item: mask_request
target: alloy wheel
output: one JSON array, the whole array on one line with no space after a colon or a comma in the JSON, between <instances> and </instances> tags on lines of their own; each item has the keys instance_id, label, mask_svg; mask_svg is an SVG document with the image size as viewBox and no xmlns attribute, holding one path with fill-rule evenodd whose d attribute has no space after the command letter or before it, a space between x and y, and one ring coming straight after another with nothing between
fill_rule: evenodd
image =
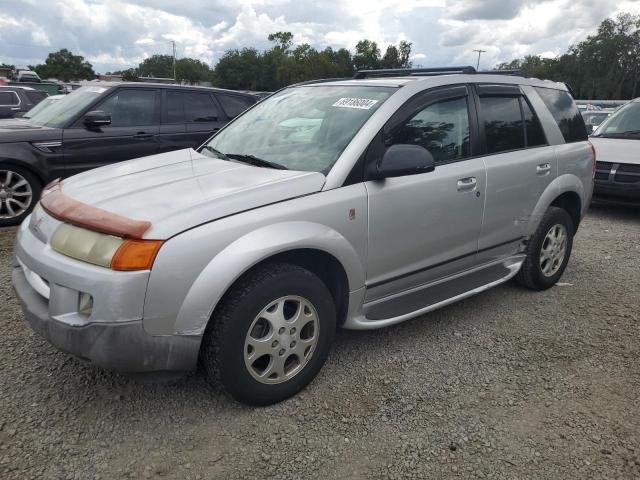
<instances>
[{"instance_id":1,"label":"alloy wheel","mask_svg":"<svg viewBox=\"0 0 640 480\"><path fill-rule=\"evenodd\" d=\"M28 210L31 205L33 198L33 194L31 186L25 178L17 172L10 170L0 170L0 219L10 219L18 217Z\"/></svg>"},{"instance_id":2,"label":"alloy wheel","mask_svg":"<svg viewBox=\"0 0 640 480\"><path fill-rule=\"evenodd\" d=\"M540 255L540 267L543 274L547 277L551 277L557 273L562 265L566 255L568 234L565 226L561 224L556 224L550 228L543 240Z\"/></svg>"}]
</instances>

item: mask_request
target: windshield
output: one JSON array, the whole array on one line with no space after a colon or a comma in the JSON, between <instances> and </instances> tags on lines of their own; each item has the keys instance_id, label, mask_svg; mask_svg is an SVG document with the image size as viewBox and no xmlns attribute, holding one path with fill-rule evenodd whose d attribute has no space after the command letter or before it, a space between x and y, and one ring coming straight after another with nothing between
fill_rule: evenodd
<instances>
[{"instance_id":1,"label":"windshield","mask_svg":"<svg viewBox=\"0 0 640 480\"><path fill-rule=\"evenodd\" d=\"M622 107L603 122L594 134L594 136L600 136L604 137L609 136L640 135L640 103L635 102L631 102Z\"/></svg>"},{"instance_id":2,"label":"windshield","mask_svg":"<svg viewBox=\"0 0 640 480\"><path fill-rule=\"evenodd\" d=\"M48 97L44 99L37 104L32 108L25 114L24 113L23 118L30 118L51 104L61 99L56 96L51 96L53 97Z\"/></svg>"},{"instance_id":3,"label":"windshield","mask_svg":"<svg viewBox=\"0 0 640 480\"><path fill-rule=\"evenodd\" d=\"M280 165L292 170L313 171L327 173L351 140L381 104L395 92L396 88L372 86L300 86L286 89L264 100L234 121L209 142L203 152L214 150L233 157L250 156Z\"/></svg>"},{"instance_id":4,"label":"windshield","mask_svg":"<svg viewBox=\"0 0 640 480\"><path fill-rule=\"evenodd\" d=\"M31 122L39 125L56 128L61 128L73 117L85 108L108 89L104 87L94 86L85 86L76 90L29 117Z\"/></svg>"}]
</instances>

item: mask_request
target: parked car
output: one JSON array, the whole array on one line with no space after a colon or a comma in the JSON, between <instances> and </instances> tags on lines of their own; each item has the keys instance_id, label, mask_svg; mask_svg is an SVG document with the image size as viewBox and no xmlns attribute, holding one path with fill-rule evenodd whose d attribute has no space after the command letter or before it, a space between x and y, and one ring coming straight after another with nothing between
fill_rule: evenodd
<instances>
[{"instance_id":1,"label":"parked car","mask_svg":"<svg viewBox=\"0 0 640 480\"><path fill-rule=\"evenodd\" d=\"M191 370L200 362L210 380L223 385L237 400L252 404L271 404L295 394L313 379L326 360L336 328L371 329L394 325L513 279L534 290L548 289L558 281L569 261L574 235L592 197L594 156L582 118L564 84L503 75L476 74L470 66L445 75L430 69L359 72L355 79L301 84L281 90L238 117L196 151L185 149L101 168L50 185L30 218L18 229L13 284L31 327L59 348L109 369L138 372ZM298 128L315 130L314 135L301 135Z\"/></svg>"},{"instance_id":2,"label":"parked car","mask_svg":"<svg viewBox=\"0 0 640 480\"><path fill-rule=\"evenodd\" d=\"M602 109L598 110L594 110L586 111L581 112L583 117L589 134L596 130L599 125L615 111L612 109Z\"/></svg>"},{"instance_id":3,"label":"parked car","mask_svg":"<svg viewBox=\"0 0 640 480\"><path fill-rule=\"evenodd\" d=\"M16 73L17 81L20 82L41 82L41 80L37 73L31 70L27 69L18 69Z\"/></svg>"},{"instance_id":4,"label":"parked car","mask_svg":"<svg viewBox=\"0 0 640 480\"><path fill-rule=\"evenodd\" d=\"M185 86L130 83L112 84L100 84L96 83L76 90L48 107L30 116L27 121L1 122L0 127L0 175L10 175L14 182L22 186L21 201L4 199L0 204L0 226L16 224L28 215L37 200L43 185L59 177L63 178L95 167L130 159L180 149L197 147L229 121L257 101L257 97L226 90Z\"/></svg>"},{"instance_id":5,"label":"parked car","mask_svg":"<svg viewBox=\"0 0 640 480\"><path fill-rule=\"evenodd\" d=\"M591 136L591 140L596 150L597 162L595 180L594 200L603 203L627 204L636 206L640 206L640 97L619 108L616 112L603 122Z\"/></svg>"},{"instance_id":6,"label":"parked car","mask_svg":"<svg viewBox=\"0 0 640 480\"><path fill-rule=\"evenodd\" d=\"M12 86L0 86L0 118L12 118L20 115L28 111L48 96L47 93L29 88Z\"/></svg>"}]
</instances>

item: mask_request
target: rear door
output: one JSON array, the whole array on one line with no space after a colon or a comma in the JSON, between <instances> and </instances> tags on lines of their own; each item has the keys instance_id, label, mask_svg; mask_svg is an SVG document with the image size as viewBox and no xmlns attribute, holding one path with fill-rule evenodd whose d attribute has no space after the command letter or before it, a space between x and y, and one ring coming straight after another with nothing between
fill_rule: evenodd
<instances>
[{"instance_id":1,"label":"rear door","mask_svg":"<svg viewBox=\"0 0 640 480\"><path fill-rule=\"evenodd\" d=\"M208 92L190 91L185 91L183 94L186 134L192 148L195 148L199 146L227 123L227 118L221 110L213 94Z\"/></svg>"},{"instance_id":2,"label":"rear door","mask_svg":"<svg viewBox=\"0 0 640 480\"><path fill-rule=\"evenodd\" d=\"M63 135L64 155L67 171L61 176L68 176L81 171L108 164L155 154L159 148L160 92L155 88L119 88L92 109L104 111L111 115L111 125L99 128L86 128L81 117L71 128L65 129Z\"/></svg>"},{"instance_id":3,"label":"rear door","mask_svg":"<svg viewBox=\"0 0 640 480\"><path fill-rule=\"evenodd\" d=\"M482 231L479 243L481 261L513 253L524 237L529 220L540 197L546 188L557 177L557 161L553 147L549 145L537 115L518 85L476 85L480 133L485 153L484 159L487 175L486 201Z\"/></svg>"},{"instance_id":4,"label":"rear door","mask_svg":"<svg viewBox=\"0 0 640 480\"><path fill-rule=\"evenodd\" d=\"M221 105L227 117L230 119L234 118L256 103L258 99L254 99L244 96L220 93L216 93L216 97Z\"/></svg>"}]
</instances>

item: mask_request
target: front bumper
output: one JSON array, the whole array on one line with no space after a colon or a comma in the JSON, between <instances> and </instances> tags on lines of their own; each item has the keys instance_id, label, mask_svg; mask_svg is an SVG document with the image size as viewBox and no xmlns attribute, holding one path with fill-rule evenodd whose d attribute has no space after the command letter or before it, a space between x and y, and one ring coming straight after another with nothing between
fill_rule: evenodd
<instances>
[{"instance_id":1,"label":"front bumper","mask_svg":"<svg viewBox=\"0 0 640 480\"><path fill-rule=\"evenodd\" d=\"M86 264L63 256L55 252L30 230L27 219L20 228L16 244L16 260L12 273L12 283L27 320L33 330L58 348L101 367L116 371L133 373L154 372L181 372L195 369L202 337L187 335L151 335L143 329L143 314L144 299L149 272L114 272L107 269ZM93 308L90 314L79 312L79 295L84 292L93 297Z\"/></svg>"},{"instance_id":2,"label":"front bumper","mask_svg":"<svg viewBox=\"0 0 640 480\"><path fill-rule=\"evenodd\" d=\"M618 203L634 205L640 204L640 167L635 165L605 162L597 162L596 176L594 184L594 200L597 202Z\"/></svg>"}]
</instances>

